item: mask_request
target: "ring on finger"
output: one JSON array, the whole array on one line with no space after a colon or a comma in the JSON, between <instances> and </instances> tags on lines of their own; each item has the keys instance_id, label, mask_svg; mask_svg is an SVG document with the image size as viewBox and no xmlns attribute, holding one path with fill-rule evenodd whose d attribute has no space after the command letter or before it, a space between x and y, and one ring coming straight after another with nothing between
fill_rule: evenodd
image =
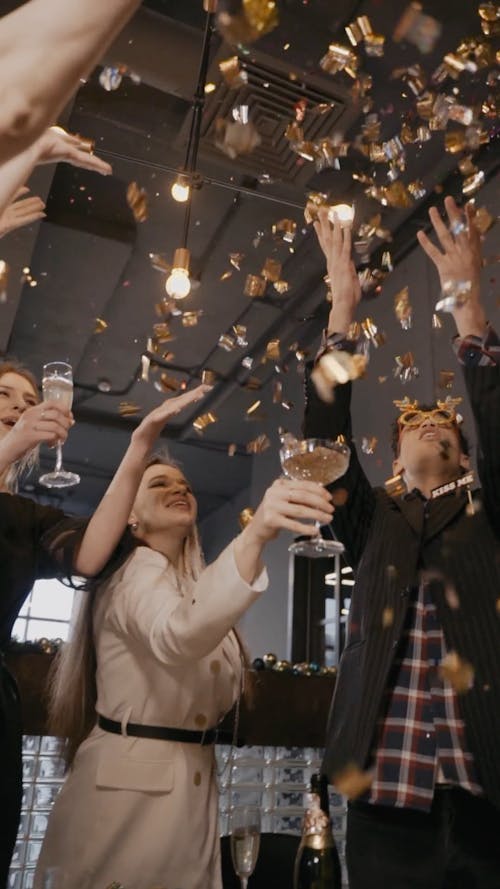
<instances>
[{"instance_id":1,"label":"ring on finger","mask_svg":"<svg viewBox=\"0 0 500 889\"><path fill-rule=\"evenodd\" d=\"M463 233L467 230L467 226L465 222L461 219L456 219L451 223L450 227L450 231L454 237L458 237L459 235Z\"/></svg>"}]
</instances>

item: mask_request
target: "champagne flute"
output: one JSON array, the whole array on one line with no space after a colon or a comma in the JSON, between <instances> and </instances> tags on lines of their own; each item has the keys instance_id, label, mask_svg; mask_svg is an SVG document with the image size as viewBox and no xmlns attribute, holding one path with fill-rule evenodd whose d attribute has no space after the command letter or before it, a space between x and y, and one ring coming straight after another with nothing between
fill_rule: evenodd
<instances>
[{"instance_id":1,"label":"champagne flute","mask_svg":"<svg viewBox=\"0 0 500 889\"><path fill-rule=\"evenodd\" d=\"M56 404L61 408L69 411L72 405L73 395L73 378L71 365L64 362L52 362L44 365L42 380L43 400L48 403ZM75 485L80 482L80 477L75 473L63 469L62 462L62 444L58 441L56 464L54 470L43 475L39 478L40 484L50 488L61 488Z\"/></svg>"},{"instance_id":2,"label":"champagne flute","mask_svg":"<svg viewBox=\"0 0 500 889\"><path fill-rule=\"evenodd\" d=\"M310 438L302 440L293 439L285 441L280 451L280 458L283 471L286 477L298 480L308 480L317 482L322 485L327 485L344 475L348 468L350 457L350 448L344 443L327 439ZM315 558L332 555L336 555L344 551L344 546L337 540L325 540L321 535L321 526L319 522L315 522L317 536L311 540L297 542L293 547L294 554Z\"/></svg>"},{"instance_id":3,"label":"champagne flute","mask_svg":"<svg viewBox=\"0 0 500 889\"><path fill-rule=\"evenodd\" d=\"M241 889L247 889L248 880L255 868L258 856L260 843L260 812L259 807L243 806L234 808L231 815L231 856L235 872L240 879Z\"/></svg>"}]
</instances>

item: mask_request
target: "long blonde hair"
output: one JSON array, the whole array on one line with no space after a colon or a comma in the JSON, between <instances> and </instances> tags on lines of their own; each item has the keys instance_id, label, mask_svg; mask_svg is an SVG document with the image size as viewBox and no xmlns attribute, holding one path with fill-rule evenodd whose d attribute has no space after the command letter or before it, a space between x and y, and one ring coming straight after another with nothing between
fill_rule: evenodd
<instances>
[{"instance_id":1,"label":"long blonde hair","mask_svg":"<svg viewBox=\"0 0 500 889\"><path fill-rule=\"evenodd\" d=\"M55 658L49 679L48 700L48 723L50 732L64 739L64 756L67 766L70 766L80 745L90 733L96 721L96 703L97 699L96 672L97 665L94 638L93 615L95 601L108 581L123 565L138 545L144 545L127 529L113 555L99 577L85 584L81 599L71 624L69 641L62 646ZM193 527L185 539L178 573L181 580L186 578L197 580L204 566L204 562L197 527ZM145 468L155 465L178 466L172 459L164 454L154 454Z\"/></svg>"},{"instance_id":2,"label":"long blonde hair","mask_svg":"<svg viewBox=\"0 0 500 889\"><path fill-rule=\"evenodd\" d=\"M4 482L7 489L10 493L16 493L18 489L19 479L30 472L38 463L39 453L39 448L37 446L13 463L11 465L6 472ZM0 386L2 377L9 373L13 373L24 378L29 382L33 389L39 401L38 386L36 378L30 370L15 359L8 359L0 362Z\"/></svg>"}]
</instances>

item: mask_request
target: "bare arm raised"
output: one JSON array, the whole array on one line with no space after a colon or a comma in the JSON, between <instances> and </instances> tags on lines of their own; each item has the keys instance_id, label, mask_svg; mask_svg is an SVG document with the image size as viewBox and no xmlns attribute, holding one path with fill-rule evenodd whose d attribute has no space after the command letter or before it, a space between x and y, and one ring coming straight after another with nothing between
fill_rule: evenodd
<instances>
[{"instance_id":1,"label":"bare arm raised","mask_svg":"<svg viewBox=\"0 0 500 889\"><path fill-rule=\"evenodd\" d=\"M80 78L87 75L98 61L104 51L140 4L140 0L41 0L31 0L0 20L0 83L3 87L0 102L0 164L30 146L57 117L63 107L78 86Z\"/></svg>"}]
</instances>

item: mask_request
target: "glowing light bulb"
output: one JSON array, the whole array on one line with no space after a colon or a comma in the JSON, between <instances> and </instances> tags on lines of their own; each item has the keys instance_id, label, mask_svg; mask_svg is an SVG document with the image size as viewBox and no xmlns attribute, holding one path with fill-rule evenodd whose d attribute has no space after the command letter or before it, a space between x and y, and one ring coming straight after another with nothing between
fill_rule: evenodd
<instances>
[{"instance_id":1,"label":"glowing light bulb","mask_svg":"<svg viewBox=\"0 0 500 889\"><path fill-rule=\"evenodd\" d=\"M173 268L171 273L167 279L166 284L166 290L169 296L178 299L183 299L189 294L191 287L189 276L185 269Z\"/></svg>"},{"instance_id":2,"label":"glowing light bulb","mask_svg":"<svg viewBox=\"0 0 500 889\"><path fill-rule=\"evenodd\" d=\"M181 203L184 203L188 201L190 196L190 187L187 179L184 175L179 175L171 187L171 194L174 200Z\"/></svg>"},{"instance_id":3,"label":"glowing light bulb","mask_svg":"<svg viewBox=\"0 0 500 889\"><path fill-rule=\"evenodd\" d=\"M184 248L177 248L174 254L172 269L166 281L165 287L168 295L176 299L184 299L190 292L191 288L191 284L189 276L189 266L190 254L188 249Z\"/></svg>"},{"instance_id":4,"label":"glowing light bulb","mask_svg":"<svg viewBox=\"0 0 500 889\"><path fill-rule=\"evenodd\" d=\"M354 218L354 207L346 204L340 204L329 207L328 216L329 221L333 223L338 222L342 225L351 225Z\"/></svg>"}]
</instances>

